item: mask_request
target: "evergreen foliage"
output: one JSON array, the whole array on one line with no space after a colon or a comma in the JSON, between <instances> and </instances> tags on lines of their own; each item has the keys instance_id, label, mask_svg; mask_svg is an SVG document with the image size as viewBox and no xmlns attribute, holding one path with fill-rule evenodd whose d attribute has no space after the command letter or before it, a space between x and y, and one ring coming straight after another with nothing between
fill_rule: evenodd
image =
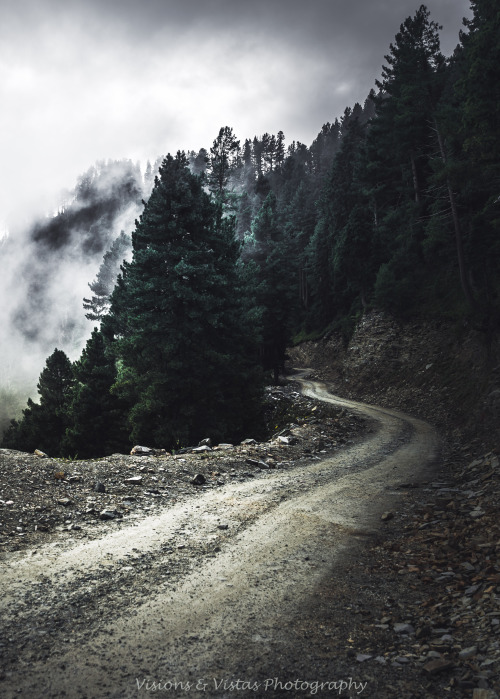
<instances>
[{"instance_id":1,"label":"evergreen foliage","mask_svg":"<svg viewBox=\"0 0 500 699\"><path fill-rule=\"evenodd\" d=\"M131 248L131 237L122 230L120 234L113 242L110 248L104 255L103 260L95 280L88 285L92 293L91 299L83 298L83 307L87 312L85 315L87 319L94 321L101 321L109 310L111 295L117 280L121 265Z\"/></svg>"},{"instance_id":2,"label":"evergreen foliage","mask_svg":"<svg viewBox=\"0 0 500 699\"><path fill-rule=\"evenodd\" d=\"M254 287L254 300L261 311L262 339L260 350L261 363L265 370L272 370L275 384L284 367L286 347L290 339L293 305L290 282L296 275L294 268L296 261L290 254L290 238L285 237L278 221L276 196L271 192L267 197L252 225L252 232L246 242L246 254L255 262Z\"/></svg>"},{"instance_id":3,"label":"evergreen foliage","mask_svg":"<svg viewBox=\"0 0 500 699\"><path fill-rule=\"evenodd\" d=\"M52 455L59 455L61 441L69 424L69 402L73 386L73 375L71 363L64 352L56 348L46 361L46 365L41 373L37 387L39 394L39 403L34 403L32 399L28 400L27 408L23 410L23 417L21 421L13 420L3 439L2 447L31 451L38 449Z\"/></svg>"},{"instance_id":4,"label":"evergreen foliage","mask_svg":"<svg viewBox=\"0 0 500 699\"><path fill-rule=\"evenodd\" d=\"M208 435L215 439L240 437L256 422L258 415L259 376L255 366L255 333L243 305L244 291L237 272L239 246L234 237L234 220L223 216L220 203L214 203L204 190L202 179L189 171L185 154L179 153L164 160L150 198L132 236L133 262L123 264L123 273L113 293L110 313L105 325L113 337L113 346L119 368L114 390L129 406L128 418L133 440L170 448L191 444Z\"/></svg>"},{"instance_id":5,"label":"evergreen foliage","mask_svg":"<svg viewBox=\"0 0 500 699\"><path fill-rule=\"evenodd\" d=\"M116 379L116 363L102 333L95 328L82 353L81 357L73 366L74 385L67 408L69 424L61 441L59 451L62 455L83 458L91 458L110 454L122 450L129 441L125 424L125 407L110 391Z\"/></svg>"}]
</instances>

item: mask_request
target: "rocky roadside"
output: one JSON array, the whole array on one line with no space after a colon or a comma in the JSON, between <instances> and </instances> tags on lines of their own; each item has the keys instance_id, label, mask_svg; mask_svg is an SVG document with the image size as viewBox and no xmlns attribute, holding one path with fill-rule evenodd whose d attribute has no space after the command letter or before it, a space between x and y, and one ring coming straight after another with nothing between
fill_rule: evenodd
<instances>
[{"instance_id":1,"label":"rocky roadside","mask_svg":"<svg viewBox=\"0 0 500 699\"><path fill-rule=\"evenodd\" d=\"M319 673L325 658L334 656L337 676L365 682L369 697L423 699L448 696L461 699L497 699L500 692L500 622L499 509L500 471L498 455L492 452L472 461L465 451L443 466L434 480L414 486L408 484L401 488L403 499L400 507L383 515L383 536L366 541L357 547L341 575L326 580L315 593L314 600L294 622L309 654L308 668L297 665L297 671L311 676L311 664Z\"/></svg>"},{"instance_id":2,"label":"rocky roadside","mask_svg":"<svg viewBox=\"0 0 500 699\"><path fill-rule=\"evenodd\" d=\"M429 483L401 489L404 497L401 507L385 514L383 538L368 543L346 572L346 579L324 583L318 604L305 625L309 627L309 642L317 644L326 640L315 632L313 618L323 618L323 627L333 629L340 663L357 666L377 697L472 697L476 699L496 699L500 694L500 408L500 369L493 350L490 357L473 331L458 337L456 330L430 323L410 323L405 326L378 312L370 312L362 319L349 343L345 346L337 334L316 343L306 343L290 351L292 362L313 367L312 376L327 382L332 393L374 404L398 408L433 423L444 437L443 457ZM338 609L346 610L339 618Z\"/></svg>"},{"instance_id":3,"label":"rocky roadside","mask_svg":"<svg viewBox=\"0 0 500 699\"><path fill-rule=\"evenodd\" d=\"M103 527L116 528L123 524L176 504L198 492L221 487L227 483L258 477L270 469L291 469L300 463L320 459L362 434L368 428L364 421L348 412L300 396L293 383L278 387L269 387L266 391L266 410L274 435L264 443L249 438L238 445L223 444L209 446L206 442L173 454L146 448L135 448L132 454L115 454L101 459L73 461L4 449L0 450L0 552L21 551L44 544L53 537L70 536L74 539L93 538L102 534Z\"/></svg>"},{"instance_id":4,"label":"rocky roadside","mask_svg":"<svg viewBox=\"0 0 500 699\"><path fill-rule=\"evenodd\" d=\"M456 454L454 461L448 461L439 475L439 480L407 500L407 508L397 513L387 523L387 538L375 548L376 575L394 584L395 589L409 589L411 597L396 612L385 610L383 616L370 615L368 625L387 634L390 644L375 660L381 663L390 663L396 666L409 663L421 670L423 683L427 690L436 692L436 683L453 696L472 696L476 699L493 699L500 687L500 516L498 495L500 491L500 464L498 456L493 452L469 462L465 449L463 454ZM370 655L365 647L361 652Z\"/></svg>"}]
</instances>

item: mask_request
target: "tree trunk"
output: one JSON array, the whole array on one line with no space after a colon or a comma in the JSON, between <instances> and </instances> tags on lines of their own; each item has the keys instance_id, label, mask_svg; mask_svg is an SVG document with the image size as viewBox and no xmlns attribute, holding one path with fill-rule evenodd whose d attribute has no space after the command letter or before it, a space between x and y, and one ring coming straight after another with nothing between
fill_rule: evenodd
<instances>
[{"instance_id":1,"label":"tree trunk","mask_svg":"<svg viewBox=\"0 0 500 699\"><path fill-rule=\"evenodd\" d=\"M448 174L446 180L447 191L451 209L455 235L455 241L461 286L465 297L469 305L474 309L475 303L467 273L463 249L463 239L455 197ZM436 120L434 117L434 124L440 152L445 168L447 164L447 158L441 134Z\"/></svg>"},{"instance_id":2,"label":"tree trunk","mask_svg":"<svg viewBox=\"0 0 500 699\"><path fill-rule=\"evenodd\" d=\"M410 156L414 189L415 201L418 205L421 199L420 194L420 190L416 165L414 156L412 153Z\"/></svg>"}]
</instances>

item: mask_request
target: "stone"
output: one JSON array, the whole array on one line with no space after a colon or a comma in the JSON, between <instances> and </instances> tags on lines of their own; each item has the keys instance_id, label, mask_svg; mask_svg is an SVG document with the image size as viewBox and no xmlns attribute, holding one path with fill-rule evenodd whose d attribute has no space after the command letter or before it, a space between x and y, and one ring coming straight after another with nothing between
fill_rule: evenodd
<instances>
[{"instance_id":1,"label":"stone","mask_svg":"<svg viewBox=\"0 0 500 699\"><path fill-rule=\"evenodd\" d=\"M202 474L198 474L189 482L193 485L202 485L206 483L206 479L204 475Z\"/></svg>"},{"instance_id":2,"label":"stone","mask_svg":"<svg viewBox=\"0 0 500 699\"><path fill-rule=\"evenodd\" d=\"M220 524L219 526L218 524L218 529L221 530L228 530L229 526L228 524Z\"/></svg>"},{"instance_id":3,"label":"stone","mask_svg":"<svg viewBox=\"0 0 500 699\"><path fill-rule=\"evenodd\" d=\"M499 699L497 693L493 690L489 689L475 688L473 691L472 699Z\"/></svg>"},{"instance_id":4,"label":"stone","mask_svg":"<svg viewBox=\"0 0 500 699\"><path fill-rule=\"evenodd\" d=\"M104 510L100 512L99 517L102 520L112 520L121 515L118 511L109 509L104 509Z\"/></svg>"},{"instance_id":5,"label":"stone","mask_svg":"<svg viewBox=\"0 0 500 699\"><path fill-rule=\"evenodd\" d=\"M453 666L453 662L443 659L435 659L425 664L423 668L427 674L432 675L451 669Z\"/></svg>"},{"instance_id":6,"label":"stone","mask_svg":"<svg viewBox=\"0 0 500 699\"><path fill-rule=\"evenodd\" d=\"M475 571L475 567L469 562L464 562L460 564L460 567L465 568L463 569L470 572L474 572Z\"/></svg>"},{"instance_id":7,"label":"stone","mask_svg":"<svg viewBox=\"0 0 500 699\"><path fill-rule=\"evenodd\" d=\"M145 456L150 455L154 455L154 450L148 447L137 445L132 448L132 449L130 453L132 455Z\"/></svg>"},{"instance_id":8,"label":"stone","mask_svg":"<svg viewBox=\"0 0 500 699\"><path fill-rule=\"evenodd\" d=\"M61 505L65 507L69 506L72 502L73 501L69 498L63 498L57 501L59 505Z\"/></svg>"},{"instance_id":9,"label":"stone","mask_svg":"<svg viewBox=\"0 0 500 699\"><path fill-rule=\"evenodd\" d=\"M212 440L209 438L205 438L199 442L198 447L206 446L208 447L212 447Z\"/></svg>"},{"instance_id":10,"label":"stone","mask_svg":"<svg viewBox=\"0 0 500 699\"><path fill-rule=\"evenodd\" d=\"M105 488L104 484L99 481L96 481L93 487L93 489L95 492L104 493L106 492L106 488Z\"/></svg>"},{"instance_id":11,"label":"stone","mask_svg":"<svg viewBox=\"0 0 500 699\"><path fill-rule=\"evenodd\" d=\"M142 476L135 476L124 480L124 483L131 485L139 485L141 484L143 480Z\"/></svg>"},{"instance_id":12,"label":"stone","mask_svg":"<svg viewBox=\"0 0 500 699\"><path fill-rule=\"evenodd\" d=\"M250 465L263 469L268 469L270 468L269 464L261 460L251 459L253 458L249 458L245 459L245 463L247 463Z\"/></svg>"},{"instance_id":13,"label":"stone","mask_svg":"<svg viewBox=\"0 0 500 699\"><path fill-rule=\"evenodd\" d=\"M394 625L394 629L395 633L400 634L404 634L411 635L415 634L415 630L413 626L411 624L405 623L398 623Z\"/></svg>"},{"instance_id":14,"label":"stone","mask_svg":"<svg viewBox=\"0 0 500 699\"><path fill-rule=\"evenodd\" d=\"M480 508L478 507L469 513L469 516L474 519L477 519L482 517L486 513Z\"/></svg>"},{"instance_id":15,"label":"stone","mask_svg":"<svg viewBox=\"0 0 500 699\"><path fill-rule=\"evenodd\" d=\"M464 593L467 596L471 596L477 592L481 586L480 584L476 584L467 588Z\"/></svg>"},{"instance_id":16,"label":"stone","mask_svg":"<svg viewBox=\"0 0 500 699\"><path fill-rule=\"evenodd\" d=\"M381 520L384 521L388 521L392 519L393 519L394 515L392 512L384 512L381 517Z\"/></svg>"},{"instance_id":17,"label":"stone","mask_svg":"<svg viewBox=\"0 0 500 699\"><path fill-rule=\"evenodd\" d=\"M212 451L211 447L207 445L202 445L191 449L192 453L199 453L208 452Z\"/></svg>"},{"instance_id":18,"label":"stone","mask_svg":"<svg viewBox=\"0 0 500 699\"><path fill-rule=\"evenodd\" d=\"M276 440L279 444L286 445L290 445L291 441L289 437L279 435L276 439Z\"/></svg>"},{"instance_id":19,"label":"stone","mask_svg":"<svg viewBox=\"0 0 500 699\"><path fill-rule=\"evenodd\" d=\"M39 457L42 458L48 458L48 455L42 451L37 449L35 449L34 454Z\"/></svg>"},{"instance_id":20,"label":"stone","mask_svg":"<svg viewBox=\"0 0 500 699\"><path fill-rule=\"evenodd\" d=\"M356 656L356 660L361 663L371 659L374 656L367 654L359 654Z\"/></svg>"},{"instance_id":21,"label":"stone","mask_svg":"<svg viewBox=\"0 0 500 699\"><path fill-rule=\"evenodd\" d=\"M249 445L253 445L257 444L257 441L254 439L246 439L242 441L241 444L242 445L248 446Z\"/></svg>"}]
</instances>

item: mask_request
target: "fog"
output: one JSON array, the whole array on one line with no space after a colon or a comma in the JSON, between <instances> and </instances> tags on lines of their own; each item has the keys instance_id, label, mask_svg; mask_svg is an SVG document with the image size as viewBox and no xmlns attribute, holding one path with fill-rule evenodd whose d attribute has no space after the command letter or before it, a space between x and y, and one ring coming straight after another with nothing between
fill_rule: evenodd
<instances>
[{"instance_id":1,"label":"fog","mask_svg":"<svg viewBox=\"0 0 500 699\"><path fill-rule=\"evenodd\" d=\"M88 284L95 278L103 259L103 255L122 230L130 233L143 208L136 198L122 201L112 206L121 183L103 175L102 170L91 168L94 179L90 203L74 197L76 192L67 192L65 209L54 215L37 219L29 226L17 228L0 242L0 250L3 272L0 278L0 296L5 302L0 305L0 326L2 330L2 341L0 348L0 431L8 425L9 419L18 416L28 397L37 398L36 382L47 358L56 347L65 351L71 360L77 359L95 324L86 319L82 298L91 296ZM109 207L109 214L102 210Z\"/></svg>"}]
</instances>

